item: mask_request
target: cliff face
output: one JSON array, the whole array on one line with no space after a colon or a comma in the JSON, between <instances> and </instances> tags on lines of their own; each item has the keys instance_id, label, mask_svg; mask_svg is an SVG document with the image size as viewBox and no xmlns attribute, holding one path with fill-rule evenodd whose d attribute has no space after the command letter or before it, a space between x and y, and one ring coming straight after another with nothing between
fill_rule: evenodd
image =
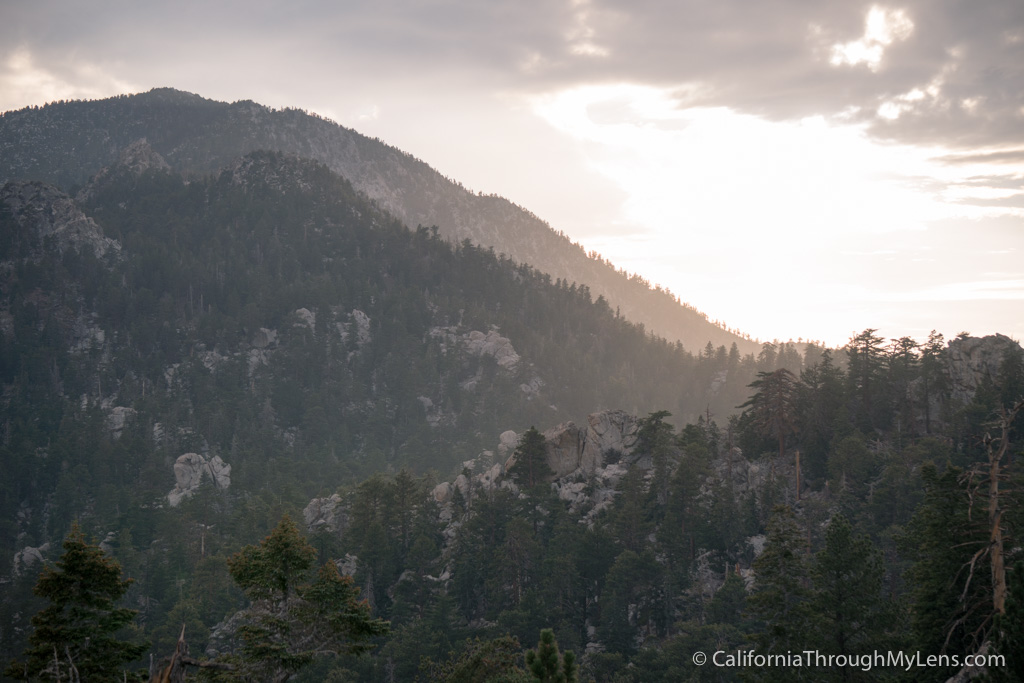
<instances>
[{"instance_id":1,"label":"cliff face","mask_svg":"<svg viewBox=\"0 0 1024 683\"><path fill-rule=\"evenodd\" d=\"M947 368L950 384L952 400L957 403L967 403L973 398L979 388L986 380L994 382L998 378L1000 370L1008 352L1019 347L1018 343L1005 335L997 334L979 338L975 337L959 337L949 342L947 352Z\"/></svg>"},{"instance_id":2,"label":"cliff face","mask_svg":"<svg viewBox=\"0 0 1024 683\"><path fill-rule=\"evenodd\" d=\"M0 205L4 206L12 219L5 237L10 242L3 255L8 259L40 260L48 248L60 253L89 251L97 259L120 251L121 245L116 241L105 236L95 222L84 214L72 198L54 186L36 181L11 181L0 187Z\"/></svg>"},{"instance_id":3,"label":"cliff face","mask_svg":"<svg viewBox=\"0 0 1024 683\"><path fill-rule=\"evenodd\" d=\"M444 238L456 243L467 240L560 279L587 285L595 297L601 295L624 316L673 342L679 340L690 350L702 349L709 341L715 346L737 344L742 352L758 352L758 345L711 324L705 317L664 292L651 290L645 281L619 273L606 262L588 257L584 250L536 216L500 197L474 194L408 154L333 123L297 110L272 110L252 102L220 103L170 89L158 89L145 94L93 102L72 102L5 114L0 120L0 182L13 178L42 180L64 186L80 185L114 161L127 158L137 167L158 167L162 162L187 173L206 173L224 166L239 156L258 150L279 151L324 163L409 227L436 225Z\"/></svg>"}]
</instances>

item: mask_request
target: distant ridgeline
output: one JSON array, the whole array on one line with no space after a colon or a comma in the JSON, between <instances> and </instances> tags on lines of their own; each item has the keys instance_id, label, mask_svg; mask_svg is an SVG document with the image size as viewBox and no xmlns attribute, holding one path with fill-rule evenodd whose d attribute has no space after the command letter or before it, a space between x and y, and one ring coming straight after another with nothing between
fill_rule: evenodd
<instances>
[{"instance_id":1,"label":"distant ridgeline","mask_svg":"<svg viewBox=\"0 0 1024 683\"><path fill-rule=\"evenodd\" d=\"M409 227L437 225L441 237L459 244L465 239L557 278L588 286L595 297L603 295L613 309L673 342L679 340L693 353L710 342L715 346L737 344L742 353L757 352L760 345L717 326L664 290L652 290L645 279L620 272L604 260L588 257L584 250L528 211L500 197L475 194L440 174L423 162L384 143L297 109L274 110L249 101L226 104L171 89L156 89L147 93L89 102L70 101L0 115L0 184L8 179L39 179L69 190L79 186L104 167L115 163L126 148L143 137L174 169L191 175L213 172L245 154L260 150L279 151L322 162Z\"/></svg>"}]
</instances>

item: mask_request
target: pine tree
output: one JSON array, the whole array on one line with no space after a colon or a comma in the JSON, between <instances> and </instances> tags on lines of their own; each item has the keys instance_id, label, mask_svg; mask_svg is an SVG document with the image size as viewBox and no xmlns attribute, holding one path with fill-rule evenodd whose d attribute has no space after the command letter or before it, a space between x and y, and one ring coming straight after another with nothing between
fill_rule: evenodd
<instances>
[{"instance_id":1,"label":"pine tree","mask_svg":"<svg viewBox=\"0 0 1024 683\"><path fill-rule=\"evenodd\" d=\"M546 459L546 443L544 437L535 427L531 426L523 435L514 453L515 460L509 472L525 489L533 489L553 473Z\"/></svg>"},{"instance_id":2,"label":"pine tree","mask_svg":"<svg viewBox=\"0 0 1024 683\"><path fill-rule=\"evenodd\" d=\"M763 436L775 439L778 444L778 456L780 461L783 457L786 437L796 432L796 409L798 381L791 371L783 368L772 372L758 372L758 379L749 385L756 392L739 408L749 408L756 428Z\"/></svg>"},{"instance_id":3,"label":"pine tree","mask_svg":"<svg viewBox=\"0 0 1024 683\"><path fill-rule=\"evenodd\" d=\"M370 638L388 633L388 622L372 618L368 604L358 600L359 590L348 576L341 576L334 561L325 563L311 580L316 551L301 534L293 521L286 514L271 534L257 545L247 547L229 559L228 564L233 578L253 603L245 615L245 623L239 630L243 643L241 658L227 658L245 675L265 681L285 681L323 653L358 653L370 648L366 641Z\"/></svg>"},{"instance_id":4,"label":"pine tree","mask_svg":"<svg viewBox=\"0 0 1024 683\"><path fill-rule=\"evenodd\" d=\"M876 329L867 329L850 340L846 347L849 358L849 372L848 377L852 392L857 400L857 426L863 430L867 431L888 421L887 403L883 394L885 358L884 339L876 335Z\"/></svg>"},{"instance_id":5,"label":"pine tree","mask_svg":"<svg viewBox=\"0 0 1024 683\"><path fill-rule=\"evenodd\" d=\"M560 655L557 643L552 629L542 629L540 636L540 640L536 649L527 651L526 656L526 664L534 679L546 683L577 683L578 679L577 667L574 653L570 651Z\"/></svg>"},{"instance_id":6,"label":"pine tree","mask_svg":"<svg viewBox=\"0 0 1024 683\"><path fill-rule=\"evenodd\" d=\"M665 422L665 418L672 416L670 412L662 410L652 413L646 418L639 420L636 449L638 455L651 457L654 471L652 490L659 508L666 504L668 497L672 460L675 455L675 441L672 426Z\"/></svg>"},{"instance_id":7,"label":"pine tree","mask_svg":"<svg viewBox=\"0 0 1024 683\"><path fill-rule=\"evenodd\" d=\"M913 562L906 575L910 589L910 621L914 647L922 652L963 655L977 651L984 639L987 617L991 612L992 587L989 574L980 563L971 563L974 554L989 542L984 523L969 514L969 492L960 469L948 465L941 475L933 464L927 463L920 469L926 495L900 540L904 552ZM956 671L951 668L945 671L931 671L929 675L951 675Z\"/></svg>"},{"instance_id":8,"label":"pine tree","mask_svg":"<svg viewBox=\"0 0 1024 683\"><path fill-rule=\"evenodd\" d=\"M943 335L932 330L926 343L922 348L920 367L920 383L921 398L925 415L925 430L929 435L932 430L932 422L935 416L931 406L934 400L942 397L948 387L945 368L945 344Z\"/></svg>"},{"instance_id":9,"label":"pine tree","mask_svg":"<svg viewBox=\"0 0 1024 683\"><path fill-rule=\"evenodd\" d=\"M799 393L798 405L800 444L808 479L823 480L826 475L826 461L829 448L835 434L837 423L846 422L844 415L840 420L840 415L845 411L846 399L846 380L842 371L834 364L831 350L826 349L822 352L820 362L804 370L800 377L802 389Z\"/></svg>"},{"instance_id":10,"label":"pine tree","mask_svg":"<svg viewBox=\"0 0 1024 683\"><path fill-rule=\"evenodd\" d=\"M519 666L523 660L520 642L515 637L505 636L486 641L477 638L466 642L465 650L457 656L452 652L447 661L438 663L426 658L419 667L429 676L429 680L441 683L530 683L534 678Z\"/></svg>"},{"instance_id":11,"label":"pine tree","mask_svg":"<svg viewBox=\"0 0 1024 683\"><path fill-rule=\"evenodd\" d=\"M893 623L893 612L888 607L882 592L884 570L881 553L874 547L867 536L855 534L849 521L841 514L836 514L829 523L826 531L824 548L815 555L812 569L813 589L812 608L821 621L817 634L823 652L838 655L853 655L885 649L889 629ZM840 680L866 675L868 680L873 680L871 673L843 669L838 673Z\"/></svg>"},{"instance_id":12,"label":"pine tree","mask_svg":"<svg viewBox=\"0 0 1024 683\"><path fill-rule=\"evenodd\" d=\"M757 650L766 654L803 651L815 632L810 605L810 591L808 586L809 570L806 559L806 538L789 506L778 506L769 520L764 550L754 563L755 578L753 590L747 600L749 614L761 622L761 629L753 638ZM800 676L806 674L800 669L770 668L759 673L761 680L801 680Z\"/></svg>"},{"instance_id":13,"label":"pine tree","mask_svg":"<svg viewBox=\"0 0 1024 683\"><path fill-rule=\"evenodd\" d=\"M716 593L708 605L707 612L707 624L727 624L738 628L742 623L747 596L745 582L738 572L727 571L725 581Z\"/></svg>"},{"instance_id":14,"label":"pine tree","mask_svg":"<svg viewBox=\"0 0 1024 683\"><path fill-rule=\"evenodd\" d=\"M126 676L126 665L141 656L148 646L124 641L116 634L133 621L136 611L115 606L131 584L131 579L122 580L120 564L110 558L96 545L89 543L76 522L63 543L64 552L54 567L44 568L34 589L36 595L49 601L49 605L32 618L34 630L30 636L24 662L12 662L5 674L18 680L44 679L59 681L122 681Z\"/></svg>"}]
</instances>

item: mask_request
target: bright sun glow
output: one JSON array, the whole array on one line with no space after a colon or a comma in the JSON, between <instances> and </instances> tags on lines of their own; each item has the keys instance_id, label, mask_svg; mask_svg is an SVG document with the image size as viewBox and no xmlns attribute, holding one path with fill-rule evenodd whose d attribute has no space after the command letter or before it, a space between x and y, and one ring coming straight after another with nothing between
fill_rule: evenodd
<instances>
[{"instance_id":1,"label":"bright sun glow","mask_svg":"<svg viewBox=\"0 0 1024 683\"><path fill-rule=\"evenodd\" d=\"M72 69L71 81L38 65L30 52L22 47L8 53L0 66L0 110L22 106L27 102L45 103L63 99L81 99L102 97L139 90L134 85L113 77L96 65L82 61L76 62Z\"/></svg>"},{"instance_id":2,"label":"bright sun glow","mask_svg":"<svg viewBox=\"0 0 1024 683\"><path fill-rule=\"evenodd\" d=\"M885 49L895 41L907 39L913 31L914 24L903 10L892 10L873 5L866 16L864 35L858 40L833 46L831 60L833 65L854 65L863 64L873 71L877 71L881 65Z\"/></svg>"},{"instance_id":3,"label":"bright sun glow","mask_svg":"<svg viewBox=\"0 0 1024 683\"><path fill-rule=\"evenodd\" d=\"M1023 298L1024 283L1016 279L959 285L939 279L925 280L925 265L936 260L923 236L934 221L1020 214L1019 209L963 204L992 191L949 184L979 168L954 168L933 162L944 150L873 144L860 127L831 125L821 117L777 124L722 108L688 108L668 91L633 85L581 87L534 100L534 111L554 127L580 141L593 168L614 182L628 197L617 220L618 234L577 235L588 249L595 249L623 268L642 273L726 323L766 339L800 333L841 345L855 326L881 326L872 316L872 303L931 300L955 292L955 298ZM864 320L851 320L851 308L842 302L857 302ZM901 270L921 276L893 284Z\"/></svg>"}]
</instances>

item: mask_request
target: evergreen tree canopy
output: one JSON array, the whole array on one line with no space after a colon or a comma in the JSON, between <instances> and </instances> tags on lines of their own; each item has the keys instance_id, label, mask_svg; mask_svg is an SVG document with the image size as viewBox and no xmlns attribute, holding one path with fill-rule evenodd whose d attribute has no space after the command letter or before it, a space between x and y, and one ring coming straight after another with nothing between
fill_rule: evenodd
<instances>
[{"instance_id":1,"label":"evergreen tree canopy","mask_svg":"<svg viewBox=\"0 0 1024 683\"><path fill-rule=\"evenodd\" d=\"M796 432L796 407L798 382L795 376L787 369L783 368L772 372L758 372L758 379L749 385L755 392L748 401L739 407L749 408L753 416L755 426L765 436L777 440L780 460L783 455L786 436Z\"/></svg>"},{"instance_id":2,"label":"evergreen tree canopy","mask_svg":"<svg viewBox=\"0 0 1024 683\"><path fill-rule=\"evenodd\" d=\"M809 570L806 559L806 539L790 506L778 506L769 520L764 550L754 563L755 581L753 590L747 601L749 613L763 623L763 628L754 639L757 650L767 654L804 651L815 634L810 605L810 591L808 585ZM798 676L803 673L800 669L770 668L763 672L766 676L763 680L802 680Z\"/></svg>"},{"instance_id":3,"label":"evergreen tree canopy","mask_svg":"<svg viewBox=\"0 0 1024 683\"><path fill-rule=\"evenodd\" d=\"M324 564L313 579L309 576L317 552L301 534L293 521L286 515L266 539L235 554L228 563L233 578L252 601L239 632L244 642L240 656L225 657L245 676L260 681L285 681L319 656L362 652L372 647L365 642L372 637L386 634L389 629L387 622L372 618L368 604L358 599L359 591L349 576L341 576L333 560Z\"/></svg>"},{"instance_id":4,"label":"evergreen tree canopy","mask_svg":"<svg viewBox=\"0 0 1024 683\"><path fill-rule=\"evenodd\" d=\"M96 545L89 543L76 522L63 543L64 552L54 566L43 569L34 590L36 595L49 601L49 605L32 618L34 630L29 638L30 646L25 650L25 662L12 662L5 674L19 680L52 680L121 681L125 677L126 665L142 655L148 646L125 641L118 637L118 632L131 623L136 611L115 605L131 585L131 579L122 579L120 565L108 556Z\"/></svg>"},{"instance_id":5,"label":"evergreen tree canopy","mask_svg":"<svg viewBox=\"0 0 1024 683\"><path fill-rule=\"evenodd\" d=\"M526 656L526 664L534 679L546 683L576 683L578 679L576 662L574 653L570 651L560 654L556 640L552 629L542 629L540 636L540 640L536 649L527 651Z\"/></svg>"},{"instance_id":6,"label":"evergreen tree canopy","mask_svg":"<svg viewBox=\"0 0 1024 683\"><path fill-rule=\"evenodd\" d=\"M532 489L552 474L551 469L546 460L546 448L544 436L532 425L522 436L515 451L515 461L509 472L526 488Z\"/></svg>"},{"instance_id":7,"label":"evergreen tree canopy","mask_svg":"<svg viewBox=\"0 0 1024 683\"><path fill-rule=\"evenodd\" d=\"M836 655L853 655L885 649L892 614L882 593L883 567L881 554L872 544L868 536L856 534L845 516L837 513L830 522L826 531L824 548L815 556L812 568L814 589L812 606L821 619L819 634L822 651ZM840 673L845 677L864 674L844 670Z\"/></svg>"}]
</instances>

